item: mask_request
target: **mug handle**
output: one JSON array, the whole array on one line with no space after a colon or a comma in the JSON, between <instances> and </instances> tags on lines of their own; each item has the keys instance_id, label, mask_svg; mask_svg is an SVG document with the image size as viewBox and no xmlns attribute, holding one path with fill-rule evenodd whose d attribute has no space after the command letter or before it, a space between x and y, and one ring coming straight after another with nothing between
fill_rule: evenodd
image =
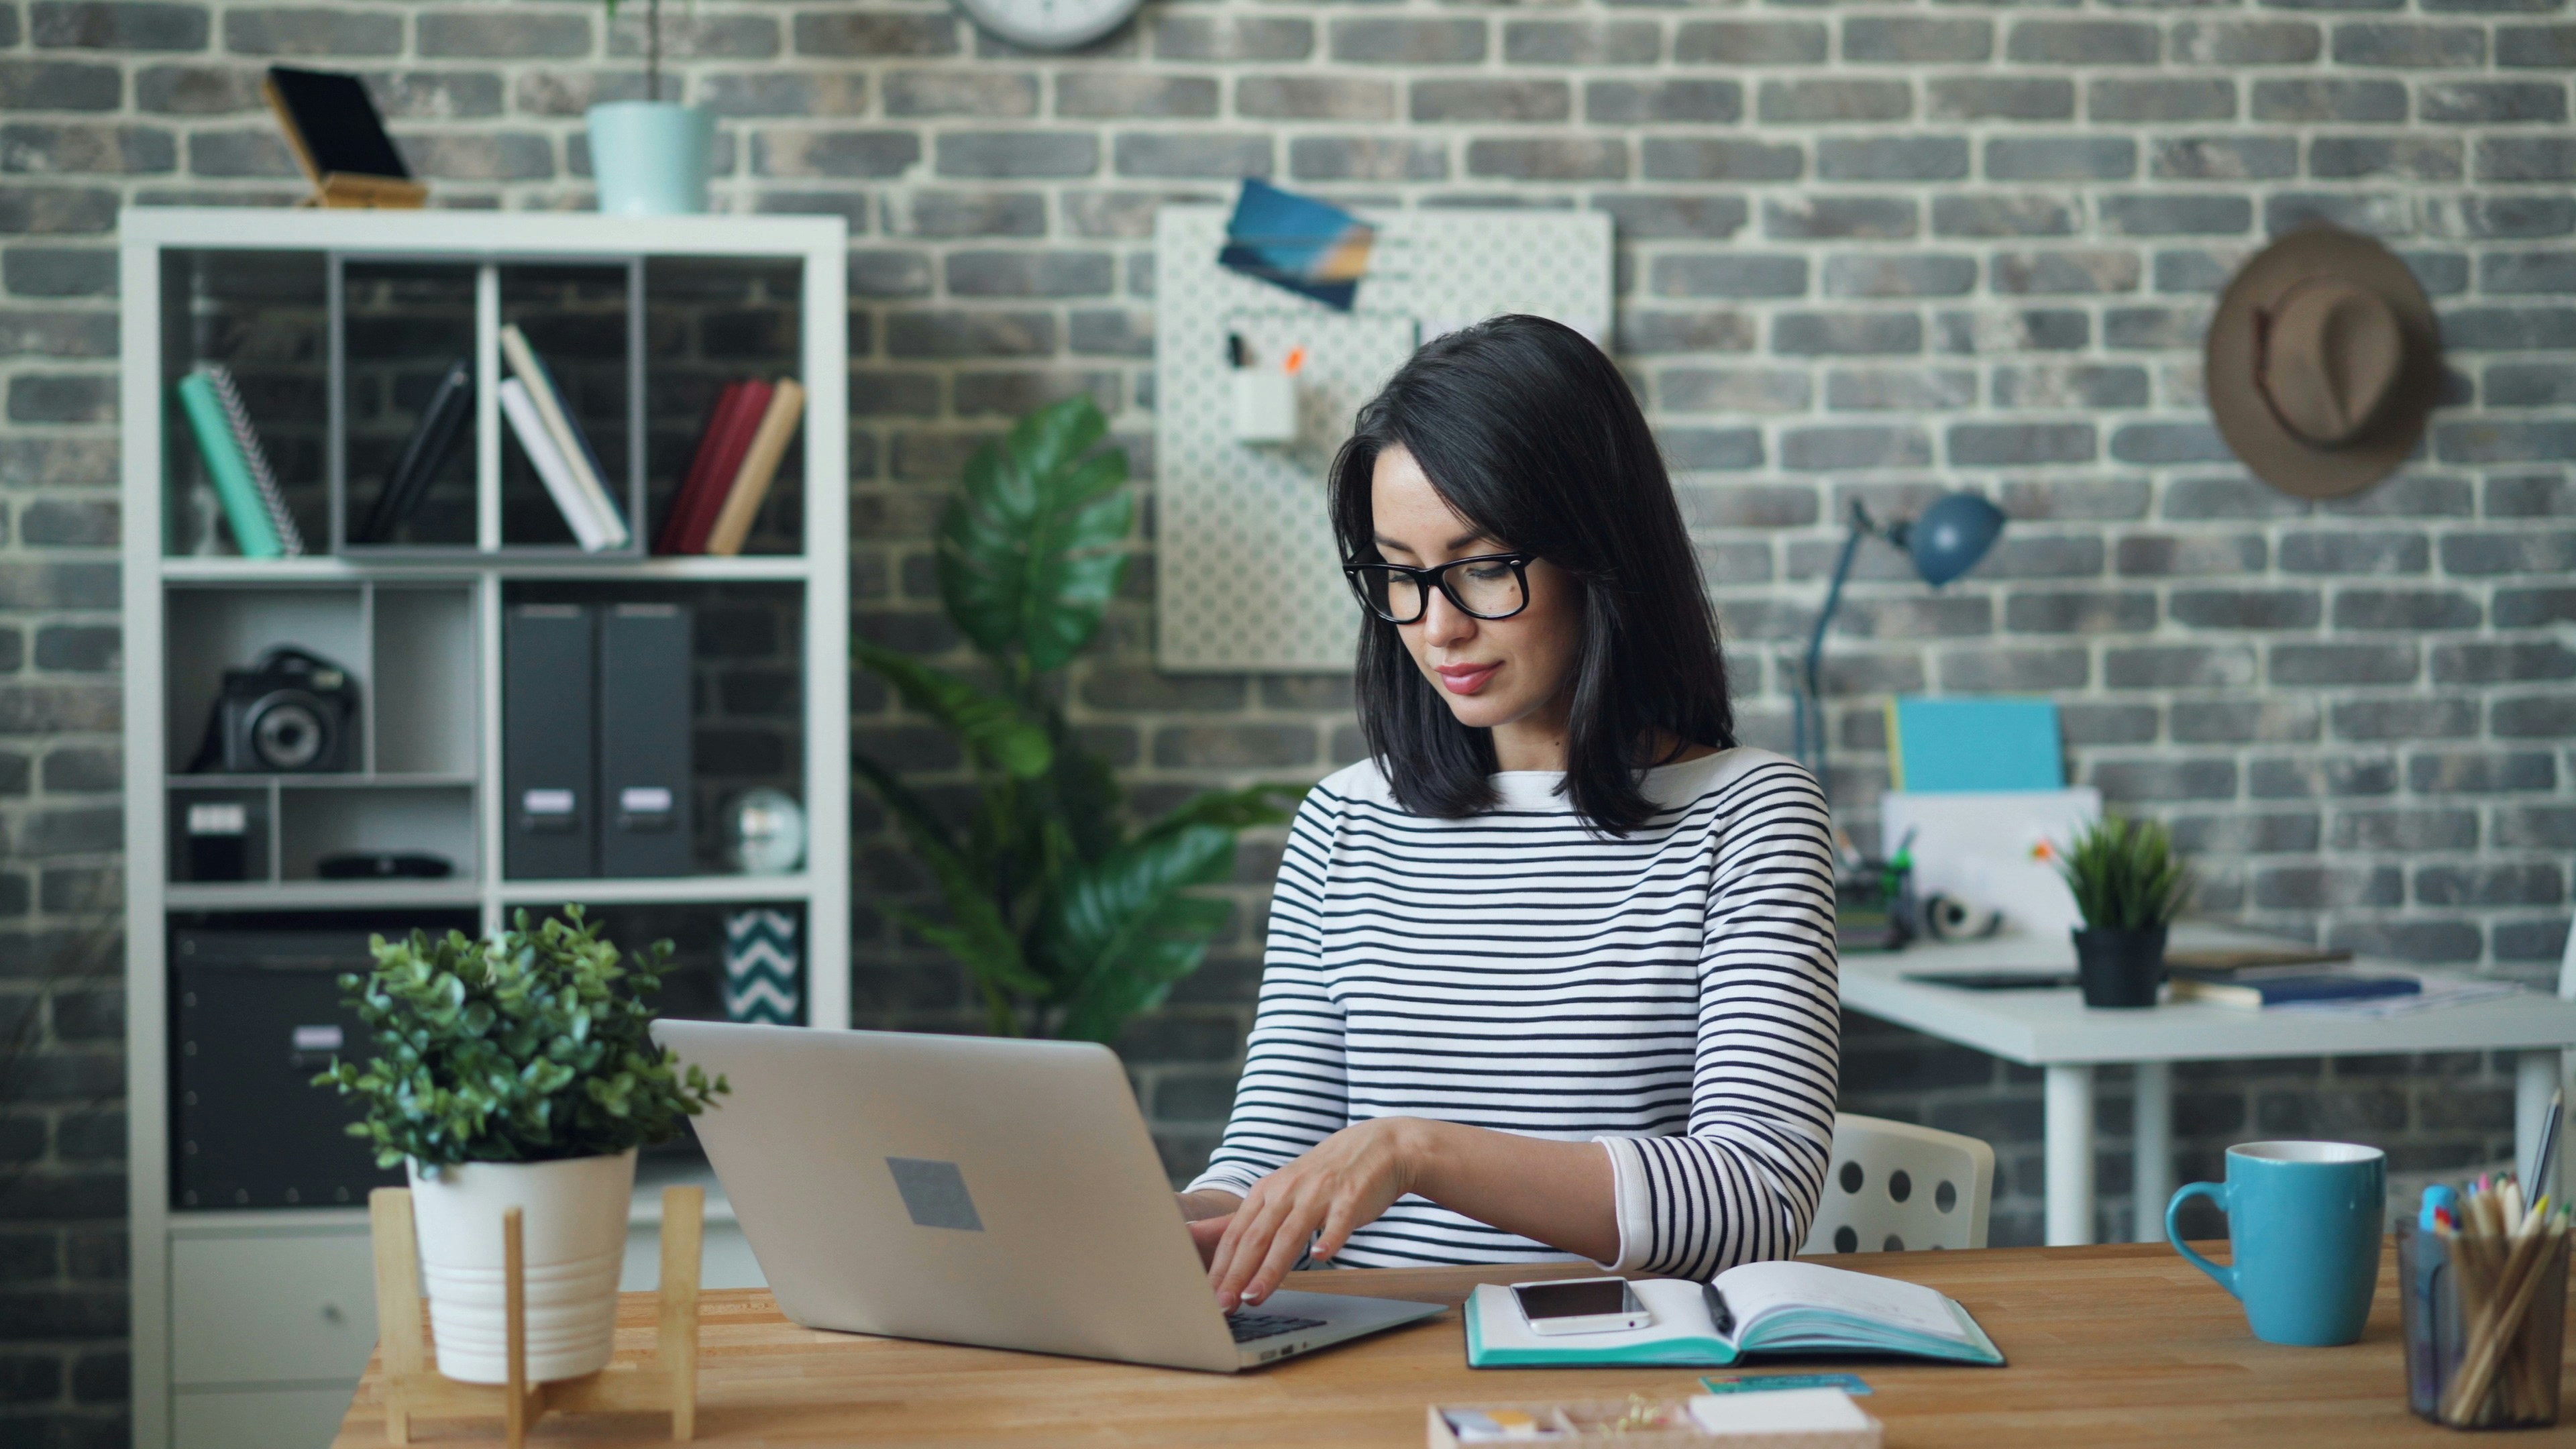
<instances>
[{"instance_id":1,"label":"mug handle","mask_svg":"<svg viewBox=\"0 0 2576 1449\"><path fill-rule=\"evenodd\" d=\"M2184 1202L2195 1195L2208 1197L2224 1213L2229 1207L2227 1188L2223 1183L2195 1182L2179 1188L2169 1202L2165 1215L2165 1228L2169 1243L2188 1261L2241 1301L2235 1268L2216 1265L2189 1247L2180 1236L2177 1223L2178 1213Z\"/></svg>"}]
</instances>

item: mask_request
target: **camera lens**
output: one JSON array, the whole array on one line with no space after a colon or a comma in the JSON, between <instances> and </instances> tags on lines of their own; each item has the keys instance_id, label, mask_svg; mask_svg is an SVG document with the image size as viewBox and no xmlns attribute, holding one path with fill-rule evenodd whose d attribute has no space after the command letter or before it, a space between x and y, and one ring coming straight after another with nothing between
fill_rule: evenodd
<instances>
[{"instance_id":1,"label":"camera lens","mask_svg":"<svg viewBox=\"0 0 2576 1449\"><path fill-rule=\"evenodd\" d=\"M261 766L284 773L310 768L326 749L329 727L317 703L308 696L283 692L263 698L250 711L248 732L252 749Z\"/></svg>"}]
</instances>

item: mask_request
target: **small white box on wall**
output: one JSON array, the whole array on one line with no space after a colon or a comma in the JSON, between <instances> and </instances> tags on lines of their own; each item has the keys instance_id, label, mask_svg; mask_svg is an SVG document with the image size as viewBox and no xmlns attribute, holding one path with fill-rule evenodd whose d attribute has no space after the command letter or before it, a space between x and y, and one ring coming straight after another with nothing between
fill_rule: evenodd
<instances>
[{"instance_id":1,"label":"small white box on wall","mask_svg":"<svg viewBox=\"0 0 2576 1449\"><path fill-rule=\"evenodd\" d=\"M1294 443L1298 435L1298 392L1296 375L1283 370L1250 367L1235 369L1231 378L1233 434L1236 441L1248 444Z\"/></svg>"}]
</instances>

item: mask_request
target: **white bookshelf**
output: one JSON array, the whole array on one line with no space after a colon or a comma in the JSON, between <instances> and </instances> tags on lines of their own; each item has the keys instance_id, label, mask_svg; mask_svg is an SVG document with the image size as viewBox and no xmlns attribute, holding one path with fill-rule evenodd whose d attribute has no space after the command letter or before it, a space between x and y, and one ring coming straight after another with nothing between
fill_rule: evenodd
<instances>
[{"instance_id":1,"label":"white bookshelf","mask_svg":"<svg viewBox=\"0 0 2576 1449\"><path fill-rule=\"evenodd\" d=\"M639 220L592 215L132 208L121 216L126 906L134 1443L141 1449L318 1449L329 1440L375 1335L363 1207L174 1208L168 940L172 913L437 910L471 912L490 933L517 907L790 903L803 908L806 1021L835 1027L848 1023L846 230L838 217L709 217ZM515 587L623 584L661 589L754 584L793 598L798 620L799 790L810 840L805 868L792 875L550 881L503 878L500 620ZM316 511L305 530L313 555L269 562L173 548L180 531L170 461L193 441L170 435L169 384L194 361L188 298L164 293L176 265L228 252L308 257L328 274L385 263L449 267L472 280L478 415L471 456L472 536L445 547L326 551L343 529ZM504 522L497 335L508 268L622 267L635 305L653 261L760 266L796 278L796 353L769 370L794 369L809 393L802 434L801 551L726 558L641 556L648 518L629 507L638 546L614 557L510 540ZM344 775L183 775L209 686L279 611L337 634L361 683L360 769ZM203 792L257 803L266 820L250 882L174 881L172 803ZM429 881L351 882L305 878L308 855L361 844L369 830L445 835L460 873ZM645 335L639 310L628 319L629 427L624 498L644 501ZM324 463L341 481L326 492L332 516L348 509L339 292L331 288L332 399ZM710 1224L710 1282L755 1269L721 1222ZM639 1188L638 1232L647 1240L658 1201Z\"/></svg>"}]
</instances>

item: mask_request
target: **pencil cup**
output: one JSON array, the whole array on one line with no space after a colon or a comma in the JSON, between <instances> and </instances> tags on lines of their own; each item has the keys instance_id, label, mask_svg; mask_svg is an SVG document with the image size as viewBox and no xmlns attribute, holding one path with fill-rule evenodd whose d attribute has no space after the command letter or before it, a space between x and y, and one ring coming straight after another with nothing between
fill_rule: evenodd
<instances>
[{"instance_id":1,"label":"pencil cup","mask_svg":"<svg viewBox=\"0 0 2576 1449\"><path fill-rule=\"evenodd\" d=\"M1231 375L1233 430L1236 441L1244 443L1291 443L1298 439L1298 395L1295 375L1282 371L1239 367Z\"/></svg>"},{"instance_id":2,"label":"pencil cup","mask_svg":"<svg viewBox=\"0 0 2576 1449\"><path fill-rule=\"evenodd\" d=\"M2512 1239L2443 1238L2405 1220L2397 1230L2409 1407L2419 1416L2450 1427L2486 1429L2554 1425L2558 1419L2569 1246L2566 1231L2543 1229L2518 1253Z\"/></svg>"}]
</instances>

